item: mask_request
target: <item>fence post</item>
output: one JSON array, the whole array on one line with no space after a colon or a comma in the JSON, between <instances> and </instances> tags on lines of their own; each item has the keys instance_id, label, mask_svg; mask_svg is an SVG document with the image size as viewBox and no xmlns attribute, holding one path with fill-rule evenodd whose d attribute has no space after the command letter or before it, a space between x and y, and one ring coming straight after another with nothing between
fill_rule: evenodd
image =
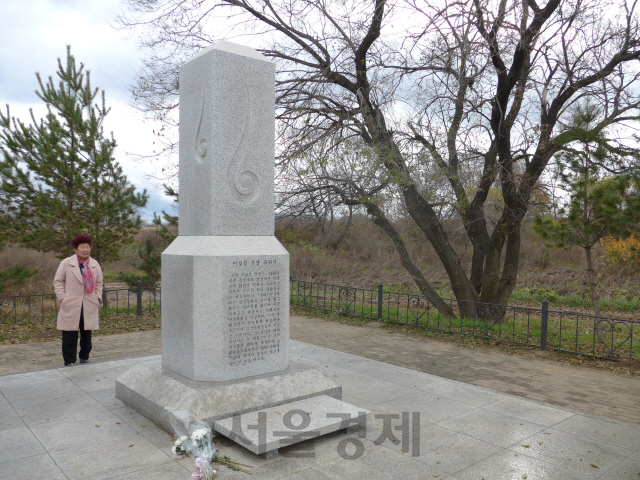
<instances>
[{"instance_id":1,"label":"fence post","mask_svg":"<svg viewBox=\"0 0 640 480\"><path fill-rule=\"evenodd\" d=\"M382 320L382 316L383 296L383 284L379 284L378 287L378 305L377 320L378 322Z\"/></svg>"},{"instance_id":2,"label":"fence post","mask_svg":"<svg viewBox=\"0 0 640 480\"><path fill-rule=\"evenodd\" d=\"M108 298L106 289L103 289L102 296L102 305L105 313L108 307Z\"/></svg>"},{"instance_id":3,"label":"fence post","mask_svg":"<svg viewBox=\"0 0 640 480\"><path fill-rule=\"evenodd\" d=\"M142 281L138 279L137 284L137 315L140 316L142 315Z\"/></svg>"},{"instance_id":4,"label":"fence post","mask_svg":"<svg viewBox=\"0 0 640 480\"><path fill-rule=\"evenodd\" d=\"M542 302L541 324L541 328L540 351L546 351L547 347L548 318L548 300L544 299Z\"/></svg>"}]
</instances>

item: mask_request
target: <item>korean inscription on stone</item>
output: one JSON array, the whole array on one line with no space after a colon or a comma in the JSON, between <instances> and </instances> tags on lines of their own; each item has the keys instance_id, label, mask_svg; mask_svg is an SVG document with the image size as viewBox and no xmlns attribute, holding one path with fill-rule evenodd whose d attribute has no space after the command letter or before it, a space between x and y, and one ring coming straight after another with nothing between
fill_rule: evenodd
<instances>
[{"instance_id":1,"label":"korean inscription on stone","mask_svg":"<svg viewBox=\"0 0 640 480\"><path fill-rule=\"evenodd\" d=\"M242 366L265 359L269 356L280 352L281 343L280 298L280 287L281 279L284 274L276 259L236 259L231 260L227 283L227 322L229 342L228 359L230 366Z\"/></svg>"}]
</instances>

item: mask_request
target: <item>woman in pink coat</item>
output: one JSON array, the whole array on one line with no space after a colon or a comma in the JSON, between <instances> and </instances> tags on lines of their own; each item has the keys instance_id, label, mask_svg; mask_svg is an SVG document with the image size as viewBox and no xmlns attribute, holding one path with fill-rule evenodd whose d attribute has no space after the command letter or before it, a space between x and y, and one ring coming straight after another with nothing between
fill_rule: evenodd
<instances>
[{"instance_id":1,"label":"woman in pink coat","mask_svg":"<svg viewBox=\"0 0 640 480\"><path fill-rule=\"evenodd\" d=\"M91 237L87 235L78 235L71 240L75 255L62 260L57 270L54 281L54 287L56 295L61 304L57 319L57 329L62 330L62 352L65 366L72 366L76 364L76 356L78 340L78 330L80 333L80 350L79 355L80 363L87 363L92 346L91 341L91 331L99 329L99 305L101 301L103 285L103 275L100 265L90 257L91 245Z\"/></svg>"}]
</instances>

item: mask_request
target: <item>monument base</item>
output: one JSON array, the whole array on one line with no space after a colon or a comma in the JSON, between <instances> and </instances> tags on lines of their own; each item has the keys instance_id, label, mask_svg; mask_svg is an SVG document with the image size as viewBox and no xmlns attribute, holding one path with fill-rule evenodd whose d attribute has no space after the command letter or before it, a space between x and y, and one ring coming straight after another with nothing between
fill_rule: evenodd
<instances>
[{"instance_id":1,"label":"monument base","mask_svg":"<svg viewBox=\"0 0 640 480\"><path fill-rule=\"evenodd\" d=\"M280 371L288 367L289 317L289 254L274 236L178 236L162 254L162 367L186 378L199 382L222 382Z\"/></svg>"},{"instance_id":2,"label":"monument base","mask_svg":"<svg viewBox=\"0 0 640 480\"><path fill-rule=\"evenodd\" d=\"M126 405L143 415L168 432L173 433L166 406L189 412L213 427L214 421L322 395L339 400L342 398L342 387L315 368L293 363L284 371L258 376L223 382L195 382L161 368L160 360L155 364L146 364L135 366L116 380L116 397Z\"/></svg>"},{"instance_id":3,"label":"monument base","mask_svg":"<svg viewBox=\"0 0 640 480\"><path fill-rule=\"evenodd\" d=\"M365 426L371 416L371 412L327 396L317 396L233 417L214 421L214 430L234 440L239 444L256 454L269 458L277 456L280 448L341 430L345 433L353 433L361 426Z\"/></svg>"}]
</instances>

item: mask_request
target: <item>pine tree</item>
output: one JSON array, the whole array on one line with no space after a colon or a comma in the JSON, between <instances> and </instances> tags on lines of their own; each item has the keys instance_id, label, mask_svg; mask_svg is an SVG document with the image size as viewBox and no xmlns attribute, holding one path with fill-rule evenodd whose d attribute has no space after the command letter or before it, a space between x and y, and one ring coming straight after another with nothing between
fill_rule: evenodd
<instances>
[{"instance_id":1,"label":"pine tree","mask_svg":"<svg viewBox=\"0 0 640 480\"><path fill-rule=\"evenodd\" d=\"M2 189L0 187L0 253L4 247L6 242L10 241L12 237L12 216L9 212L9 209L5 206L5 202L2 201L3 193ZM0 186L3 184L2 180L0 177Z\"/></svg>"},{"instance_id":2,"label":"pine tree","mask_svg":"<svg viewBox=\"0 0 640 480\"><path fill-rule=\"evenodd\" d=\"M101 93L101 105L94 103L100 90L91 86L90 75L81 62L79 69L68 47L66 65L58 58L57 85L51 76L45 84L40 75L36 73L40 89L35 92L47 107L46 117L37 121L31 110L32 124L28 125L11 116L8 105L6 115L0 112L0 145L3 161L0 165L1 191L0 200L4 218L13 239L28 247L42 251L54 251L60 257L71 255L70 239L79 233L92 235L92 255L100 262L117 257L120 245L130 242L142 223L136 211L147 204L148 193L137 194L114 158L115 140L104 135L103 124L110 109L106 107L105 92Z\"/></svg>"},{"instance_id":3,"label":"pine tree","mask_svg":"<svg viewBox=\"0 0 640 480\"><path fill-rule=\"evenodd\" d=\"M571 123L566 130L577 140L578 148L563 152L556 157L559 169L560 182L566 194L556 216L535 217L533 228L534 232L557 247L566 248L576 245L584 249L587 268L587 278L590 289L595 316L600 316L597 276L593 260L593 248L600 240L608 235L627 236L636 230L640 221L640 178L628 173L630 169L625 167L625 158L609 145L605 129L600 127L600 108L587 102L576 107Z\"/></svg>"},{"instance_id":4,"label":"pine tree","mask_svg":"<svg viewBox=\"0 0 640 480\"><path fill-rule=\"evenodd\" d=\"M154 212L154 216L153 223L160 228L158 235L165 241L165 247L172 243L177 236L176 232L177 232L179 225L178 216L171 215L162 209L162 217ZM166 196L173 198L174 203L178 204L179 198L179 194L172 187L165 184L164 187ZM162 223L163 219L165 223Z\"/></svg>"},{"instance_id":5,"label":"pine tree","mask_svg":"<svg viewBox=\"0 0 640 480\"><path fill-rule=\"evenodd\" d=\"M20 263L11 268L0 270L0 294L4 294L6 290L12 287L20 287L31 277L37 273L37 270L30 270Z\"/></svg>"}]
</instances>

